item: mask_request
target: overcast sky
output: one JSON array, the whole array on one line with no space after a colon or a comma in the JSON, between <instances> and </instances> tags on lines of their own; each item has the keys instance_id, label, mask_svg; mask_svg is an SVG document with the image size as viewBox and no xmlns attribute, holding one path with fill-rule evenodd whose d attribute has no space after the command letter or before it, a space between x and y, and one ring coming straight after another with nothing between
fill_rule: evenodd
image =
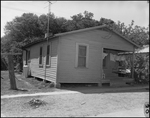
<instances>
[{"instance_id":1,"label":"overcast sky","mask_svg":"<svg viewBox=\"0 0 150 118\"><path fill-rule=\"evenodd\" d=\"M94 18L92 19L98 20L102 17L114 20L115 22L120 21L125 23L125 25L126 25L130 24L132 20L134 20L136 25L147 27L149 24L149 3L146 1L53 1L51 7L51 12L55 14L55 16L60 17L65 17L66 19L70 19L70 16L72 16L79 13L83 13L85 10L94 14ZM4 30L3 30L6 23L6 22L11 21L17 16L21 16L24 13L34 13L39 16L39 15L43 14L47 14L48 10L48 2L46 1L12 1L14 2L6 1L1 1L1 38L4 34Z\"/></svg>"}]
</instances>

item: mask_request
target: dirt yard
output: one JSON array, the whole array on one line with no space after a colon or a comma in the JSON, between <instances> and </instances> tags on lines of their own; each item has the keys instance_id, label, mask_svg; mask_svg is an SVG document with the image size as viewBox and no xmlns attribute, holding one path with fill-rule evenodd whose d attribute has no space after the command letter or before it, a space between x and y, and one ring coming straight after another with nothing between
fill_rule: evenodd
<instances>
[{"instance_id":1,"label":"dirt yard","mask_svg":"<svg viewBox=\"0 0 150 118\"><path fill-rule=\"evenodd\" d=\"M1 114L2 112L5 116L16 117L32 117L30 116L39 117L52 117L56 116L65 117L73 117L77 116L81 117L92 116L96 116L100 114L110 113L122 110L127 110L139 108L143 108L144 103L149 101L149 92L124 92L120 93L116 92L118 93L93 93L95 94L89 93L90 94L79 93L60 95L41 96L33 97L12 98L8 99L2 99L1 102ZM28 103L32 98L34 98L42 100L46 102L47 104L38 108L33 109Z\"/></svg>"},{"instance_id":2,"label":"dirt yard","mask_svg":"<svg viewBox=\"0 0 150 118\"><path fill-rule=\"evenodd\" d=\"M26 93L24 94L43 92L65 91L71 90L80 92L78 93L69 94L51 95L43 96L25 97L11 98L1 99L1 112L4 116L9 117L42 117L60 117L73 117L77 116L82 117L91 116L95 116L107 113L111 113L116 112L122 110L133 110L139 108L139 109L143 109L143 107L144 103L149 101L149 90L133 90L123 91L119 90L119 92L110 90L106 92L101 89L103 88L90 87L64 88L60 89L45 87L41 88L41 82L38 81L32 78L28 78L24 79L21 75L16 74L17 80L16 78L18 88L23 88L29 90L26 92L9 90L10 86L9 83L8 72L1 72L1 77L2 75L3 79L1 79L1 96L4 95L21 94ZM33 99L33 98L41 100L45 102L46 102L46 104L37 108L33 108L27 103ZM120 88L115 88L118 89Z\"/></svg>"},{"instance_id":3,"label":"dirt yard","mask_svg":"<svg viewBox=\"0 0 150 118\"><path fill-rule=\"evenodd\" d=\"M15 94L20 94L29 93L44 92L51 92L60 90L55 88L51 88L47 86L45 85L47 84L43 84L43 81L39 81L39 80L32 78L34 77L25 78L21 75L23 74L19 74L15 73L16 79L16 84L18 89L21 89L26 90L28 91L23 91L19 90L21 91L17 90L19 91L14 90L10 90L10 86L9 73L8 71L1 71L1 95L5 95L8 94L6 95L10 94L8 95Z\"/></svg>"}]
</instances>

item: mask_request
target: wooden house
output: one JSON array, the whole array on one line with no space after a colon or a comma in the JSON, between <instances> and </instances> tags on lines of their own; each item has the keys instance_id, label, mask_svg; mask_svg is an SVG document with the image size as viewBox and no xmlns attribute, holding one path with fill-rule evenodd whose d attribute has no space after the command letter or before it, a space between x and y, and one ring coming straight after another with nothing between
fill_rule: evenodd
<instances>
[{"instance_id":1,"label":"wooden house","mask_svg":"<svg viewBox=\"0 0 150 118\"><path fill-rule=\"evenodd\" d=\"M114 71L117 70L118 63L114 60L114 56L121 52L133 52L134 56L134 50L139 46L113 30L108 28L106 25L99 26L83 29L62 33L56 34L48 39L42 39L38 41L28 44L22 48L24 49L23 53L23 64L28 66L28 74L32 76L44 79L56 83L56 86L60 87L61 84L66 83L97 83L100 87L104 83L110 83L110 85L115 85L118 81L122 80L122 81L126 82L130 79L123 80L126 78L121 79ZM113 80L117 80L114 84Z\"/></svg>"}]
</instances>

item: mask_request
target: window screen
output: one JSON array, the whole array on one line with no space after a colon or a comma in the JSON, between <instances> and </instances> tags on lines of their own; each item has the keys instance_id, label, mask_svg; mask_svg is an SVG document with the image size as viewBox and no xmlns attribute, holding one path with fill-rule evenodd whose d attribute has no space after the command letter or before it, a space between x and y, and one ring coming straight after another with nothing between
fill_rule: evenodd
<instances>
[{"instance_id":1,"label":"window screen","mask_svg":"<svg viewBox=\"0 0 150 118\"><path fill-rule=\"evenodd\" d=\"M46 65L50 65L50 45L47 46L47 50L46 61Z\"/></svg>"},{"instance_id":2,"label":"window screen","mask_svg":"<svg viewBox=\"0 0 150 118\"><path fill-rule=\"evenodd\" d=\"M39 60L39 64L42 64L42 47L40 47L40 55Z\"/></svg>"}]
</instances>

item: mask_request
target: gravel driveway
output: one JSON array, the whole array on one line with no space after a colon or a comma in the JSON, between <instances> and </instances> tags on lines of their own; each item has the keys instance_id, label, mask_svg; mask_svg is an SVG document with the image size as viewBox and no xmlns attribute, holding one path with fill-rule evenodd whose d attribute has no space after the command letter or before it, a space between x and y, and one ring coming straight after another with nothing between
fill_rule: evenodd
<instances>
[{"instance_id":1,"label":"gravel driveway","mask_svg":"<svg viewBox=\"0 0 150 118\"><path fill-rule=\"evenodd\" d=\"M1 102L1 111L5 116L18 117L32 117L30 116L39 117L64 117L73 117L77 116L81 117L92 116L103 115L103 114L116 112L118 111L131 110L139 108L139 109L143 109L143 107L144 103L149 101L149 92L119 92L113 93L86 93L88 94L82 93L67 94L61 95L54 95L44 96L24 97L20 98L2 99ZM27 104L32 98L36 98L44 101L48 103L44 106L40 106L39 108L34 109L32 108Z\"/></svg>"}]
</instances>

